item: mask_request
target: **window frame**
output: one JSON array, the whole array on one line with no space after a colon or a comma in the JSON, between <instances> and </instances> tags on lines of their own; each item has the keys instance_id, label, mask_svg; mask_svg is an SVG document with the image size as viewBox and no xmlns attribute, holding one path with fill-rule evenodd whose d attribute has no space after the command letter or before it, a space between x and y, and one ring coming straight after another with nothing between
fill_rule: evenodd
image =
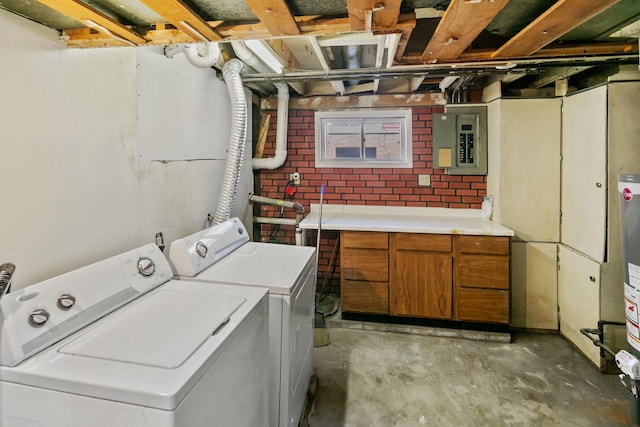
<instances>
[{"instance_id":1,"label":"window frame","mask_svg":"<svg viewBox=\"0 0 640 427\"><path fill-rule=\"evenodd\" d=\"M377 109L375 110L319 110L314 113L315 125L315 168L413 168L412 141L412 109ZM380 160L366 157L366 148L364 137L365 123L378 122L385 120L400 121L400 158L396 160ZM343 122L360 123L360 154L358 158L348 157L338 159L327 156L327 129L332 120L337 119Z\"/></svg>"}]
</instances>

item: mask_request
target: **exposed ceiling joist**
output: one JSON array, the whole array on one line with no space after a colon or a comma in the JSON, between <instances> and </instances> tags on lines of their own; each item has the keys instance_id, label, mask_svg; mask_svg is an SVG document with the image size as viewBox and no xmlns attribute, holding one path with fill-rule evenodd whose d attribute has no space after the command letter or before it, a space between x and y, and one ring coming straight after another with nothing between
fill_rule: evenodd
<instances>
[{"instance_id":1,"label":"exposed ceiling joist","mask_svg":"<svg viewBox=\"0 0 640 427\"><path fill-rule=\"evenodd\" d=\"M77 0L37 0L42 4L80 22L110 38L122 39L135 45L146 44L146 40L140 35L89 6ZM117 46L123 43L115 42Z\"/></svg>"},{"instance_id":2,"label":"exposed ceiling joist","mask_svg":"<svg viewBox=\"0 0 640 427\"><path fill-rule=\"evenodd\" d=\"M291 36L300 35L300 31L293 16L284 0L245 0L246 3L260 20L272 36Z\"/></svg>"},{"instance_id":3,"label":"exposed ceiling joist","mask_svg":"<svg viewBox=\"0 0 640 427\"><path fill-rule=\"evenodd\" d=\"M394 30L399 20L401 0L347 0L347 6L351 31L379 31Z\"/></svg>"},{"instance_id":4,"label":"exposed ceiling joist","mask_svg":"<svg viewBox=\"0 0 640 427\"><path fill-rule=\"evenodd\" d=\"M181 30L193 40L200 41L216 41L222 39L221 35L217 32L205 21L180 0L141 0L141 2L165 18L169 22L177 28Z\"/></svg>"},{"instance_id":5,"label":"exposed ceiling joist","mask_svg":"<svg viewBox=\"0 0 640 427\"><path fill-rule=\"evenodd\" d=\"M509 0L478 1L458 0L452 0L438 25L434 34L425 49L421 57L422 62L433 62L445 60L452 60L458 58L462 53L505 6Z\"/></svg>"},{"instance_id":6,"label":"exposed ceiling joist","mask_svg":"<svg viewBox=\"0 0 640 427\"><path fill-rule=\"evenodd\" d=\"M619 1L620 0L558 0L555 4L493 53L491 57L519 57L531 55L569 31L588 20Z\"/></svg>"},{"instance_id":7,"label":"exposed ceiling joist","mask_svg":"<svg viewBox=\"0 0 640 427\"><path fill-rule=\"evenodd\" d=\"M320 18L315 14L314 16L303 16L295 18L302 35L323 35L349 32L350 28L348 18ZM262 23L240 24L228 23L224 21L208 21L209 25L226 40L265 39L272 36ZM162 24L158 24L155 28L147 31L144 35L150 45L161 45L193 42L192 38L179 29L169 28ZM98 37L88 29L79 29L63 30L63 36L71 47L100 47L110 45L106 37ZM411 24L405 22L404 25Z\"/></svg>"},{"instance_id":8,"label":"exposed ceiling joist","mask_svg":"<svg viewBox=\"0 0 640 427\"><path fill-rule=\"evenodd\" d=\"M329 64L319 43L316 37L309 37L309 41L312 48L322 68L325 72L329 72L330 68ZM341 95L345 92L345 86L343 80L331 80L330 83L331 86L335 92Z\"/></svg>"}]
</instances>

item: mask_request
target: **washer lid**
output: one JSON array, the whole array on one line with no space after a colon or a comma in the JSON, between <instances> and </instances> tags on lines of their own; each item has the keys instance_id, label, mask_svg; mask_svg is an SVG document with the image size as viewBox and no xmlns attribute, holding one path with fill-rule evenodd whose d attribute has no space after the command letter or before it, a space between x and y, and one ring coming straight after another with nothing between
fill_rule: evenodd
<instances>
[{"instance_id":1,"label":"washer lid","mask_svg":"<svg viewBox=\"0 0 640 427\"><path fill-rule=\"evenodd\" d=\"M155 367L172 369L181 365L212 335L229 320L230 316L245 302L245 298L235 296L219 295L214 299L206 298L200 293L176 290L162 290L144 299L133 303L106 322L92 328L60 349L61 353L98 359ZM181 313L177 317L174 313Z\"/></svg>"},{"instance_id":2,"label":"washer lid","mask_svg":"<svg viewBox=\"0 0 640 427\"><path fill-rule=\"evenodd\" d=\"M306 267L314 261L315 248L311 247L280 244L275 244L255 242L248 242L196 276L194 280L226 282L225 283L264 287L268 288L271 294L289 295L302 278L301 276Z\"/></svg>"}]
</instances>

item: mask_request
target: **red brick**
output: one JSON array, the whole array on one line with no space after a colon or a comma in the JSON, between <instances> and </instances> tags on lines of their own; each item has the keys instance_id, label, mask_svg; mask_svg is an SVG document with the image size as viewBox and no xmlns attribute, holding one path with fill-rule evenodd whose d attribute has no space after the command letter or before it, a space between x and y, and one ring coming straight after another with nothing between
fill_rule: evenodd
<instances>
[{"instance_id":1,"label":"red brick","mask_svg":"<svg viewBox=\"0 0 640 427\"><path fill-rule=\"evenodd\" d=\"M349 187L335 187L335 192L344 194L353 193L353 188Z\"/></svg>"},{"instance_id":2,"label":"red brick","mask_svg":"<svg viewBox=\"0 0 640 427\"><path fill-rule=\"evenodd\" d=\"M396 188L392 191L396 194L413 194L413 189L409 188Z\"/></svg>"},{"instance_id":3,"label":"red brick","mask_svg":"<svg viewBox=\"0 0 640 427\"><path fill-rule=\"evenodd\" d=\"M357 194L343 194L342 197L343 200L355 201L356 200L361 200L361 195Z\"/></svg>"},{"instance_id":4,"label":"red brick","mask_svg":"<svg viewBox=\"0 0 640 427\"><path fill-rule=\"evenodd\" d=\"M485 180L485 176L469 175L463 177L463 181L468 182L484 182Z\"/></svg>"},{"instance_id":5,"label":"red brick","mask_svg":"<svg viewBox=\"0 0 640 427\"><path fill-rule=\"evenodd\" d=\"M462 182L450 182L449 184L449 188L462 189L469 189L470 187L470 183ZM475 192L474 190L474 194L475 196Z\"/></svg>"},{"instance_id":6,"label":"red brick","mask_svg":"<svg viewBox=\"0 0 640 427\"><path fill-rule=\"evenodd\" d=\"M442 201L452 203L457 203L461 202L461 197L457 196L446 195L442 197Z\"/></svg>"}]
</instances>

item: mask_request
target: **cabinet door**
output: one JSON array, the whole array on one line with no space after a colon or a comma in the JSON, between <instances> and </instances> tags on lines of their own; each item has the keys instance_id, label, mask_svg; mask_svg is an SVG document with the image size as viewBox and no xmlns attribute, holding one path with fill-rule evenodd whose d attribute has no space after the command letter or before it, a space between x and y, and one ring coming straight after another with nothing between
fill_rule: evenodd
<instances>
[{"instance_id":1,"label":"cabinet door","mask_svg":"<svg viewBox=\"0 0 640 427\"><path fill-rule=\"evenodd\" d=\"M607 87L603 86L565 98L563 107L562 144L561 242L583 253L600 262L604 261L606 224L607 168L606 164L607 142Z\"/></svg>"},{"instance_id":2,"label":"cabinet door","mask_svg":"<svg viewBox=\"0 0 640 427\"><path fill-rule=\"evenodd\" d=\"M373 313L378 314L389 314L389 288L387 283L349 280L343 280L341 284L341 301L342 311L347 312Z\"/></svg>"},{"instance_id":3,"label":"cabinet door","mask_svg":"<svg viewBox=\"0 0 640 427\"><path fill-rule=\"evenodd\" d=\"M558 298L560 325L560 332L589 358L596 366L600 367L600 356L598 347L594 346L591 341L580 333L580 328L597 328L597 323L600 319L600 264L577 252L563 245L559 245L558 257L559 261L558 286Z\"/></svg>"},{"instance_id":4,"label":"cabinet door","mask_svg":"<svg viewBox=\"0 0 640 427\"><path fill-rule=\"evenodd\" d=\"M450 319L452 314L452 273L451 236L445 235L415 235L409 236L399 233L392 236L392 255L393 263L390 286L391 315L398 315ZM403 246L417 248L426 248L432 250L404 249L397 248ZM444 252L434 252L440 249Z\"/></svg>"}]
</instances>

